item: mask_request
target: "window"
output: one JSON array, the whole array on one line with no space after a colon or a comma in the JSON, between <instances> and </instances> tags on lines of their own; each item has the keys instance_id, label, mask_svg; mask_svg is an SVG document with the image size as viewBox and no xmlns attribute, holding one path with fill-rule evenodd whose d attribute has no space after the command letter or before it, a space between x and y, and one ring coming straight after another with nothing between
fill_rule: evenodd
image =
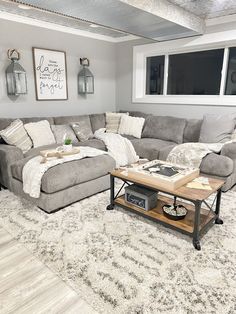
<instances>
[{"instance_id":1,"label":"window","mask_svg":"<svg viewBox=\"0 0 236 314\"><path fill-rule=\"evenodd\" d=\"M229 58L228 65L227 78L226 82L225 95L236 95L236 48L234 47L229 49Z\"/></svg>"},{"instance_id":2,"label":"window","mask_svg":"<svg viewBox=\"0 0 236 314\"><path fill-rule=\"evenodd\" d=\"M170 55L169 57L168 80L167 93L173 95L219 95L220 91L221 76L221 72L223 63L224 49L213 50L196 52L178 54Z\"/></svg>"},{"instance_id":3,"label":"window","mask_svg":"<svg viewBox=\"0 0 236 314\"><path fill-rule=\"evenodd\" d=\"M163 94L164 76L164 56L155 56L153 57L147 57L146 76L146 94L149 95L156 95Z\"/></svg>"}]
</instances>

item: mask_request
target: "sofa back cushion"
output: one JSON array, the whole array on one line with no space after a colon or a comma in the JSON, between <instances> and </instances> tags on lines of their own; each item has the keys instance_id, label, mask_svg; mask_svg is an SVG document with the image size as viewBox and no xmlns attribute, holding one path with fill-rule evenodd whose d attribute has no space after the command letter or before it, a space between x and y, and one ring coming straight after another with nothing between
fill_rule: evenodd
<instances>
[{"instance_id":1,"label":"sofa back cushion","mask_svg":"<svg viewBox=\"0 0 236 314\"><path fill-rule=\"evenodd\" d=\"M54 124L57 125L66 125L64 124L70 125L70 124L75 122L86 121L90 126L91 128L91 124L89 115L75 115L73 116L59 116L54 118Z\"/></svg>"},{"instance_id":2,"label":"sofa back cushion","mask_svg":"<svg viewBox=\"0 0 236 314\"><path fill-rule=\"evenodd\" d=\"M202 122L202 120L196 119L188 119L186 123L186 126L184 132L184 143L191 142L197 142L199 141L200 133Z\"/></svg>"},{"instance_id":3,"label":"sofa back cushion","mask_svg":"<svg viewBox=\"0 0 236 314\"><path fill-rule=\"evenodd\" d=\"M78 141L74 132L70 125L51 125L51 128L55 138L57 144L63 144L64 142L64 138L65 134L67 139L68 138L71 139L73 144L78 144Z\"/></svg>"},{"instance_id":4,"label":"sofa back cushion","mask_svg":"<svg viewBox=\"0 0 236 314\"><path fill-rule=\"evenodd\" d=\"M146 120L146 121L142 135L142 138L154 138L163 140L170 141L180 144L181 143L183 143L183 139L184 129L186 124L186 120L185 119L166 116L148 116Z\"/></svg>"},{"instance_id":5,"label":"sofa back cushion","mask_svg":"<svg viewBox=\"0 0 236 314\"><path fill-rule=\"evenodd\" d=\"M90 116L90 120L93 134L96 130L103 128L105 128L106 124L106 120L105 115L104 113L100 114L91 114Z\"/></svg>"},{"instance_id":6,"label":"sofa back cushion","mask_svg":"<svg viewBox=\"0 0 236 314\"><path fill-rule=\"evenodd\" d=\"M204 115L202 124L200 134L199 142L206 143L211 143L226 142L231 139L232 134L235 128L235 122L236 114L218 115L220 114L207 114L205 115Z\"/></svg>"},{"instance_id":7,"label":"sofa back cushion","mask_svg":"<svg viewBox=\"0 0 236 314\"><path fill-rule=\"evenodd\" d=\"M27 118L20 118L20 119L23 123L24 124L32 122L37 122L43 120L47 120L50 124L54 124L54 118L52 117L29 117ZM0 131L4 129L10 125L15 119L13 118L0 118Z\"/></svg>"},{"instance_id":8,"label":"sofa back cushion","mask_svg":"<svg viewBox=\"0 0 236 314\"><path fill-rule=\"evenodd\" d=\"M118 112L123 113L127 113L128 111L129 115L129 116L134 117L140 117L145 119L150 115L152 114L148 114L140 111L129 111L121 110Z\"/></svg>"},{"instance_id":9,"label":"sofa back cushion","mask_svg":"<svg viewBox=\"0 0 236 314\"><path fill-rule=\"evenodd\" d=\"M54 124L54 118L52 117L28 117L26 118L21 118L22 122L25 124L33 122L34 124L34 122L38 122L43 120L47 120L48 121L50 125Z\"/></svg>"}]
</instances>

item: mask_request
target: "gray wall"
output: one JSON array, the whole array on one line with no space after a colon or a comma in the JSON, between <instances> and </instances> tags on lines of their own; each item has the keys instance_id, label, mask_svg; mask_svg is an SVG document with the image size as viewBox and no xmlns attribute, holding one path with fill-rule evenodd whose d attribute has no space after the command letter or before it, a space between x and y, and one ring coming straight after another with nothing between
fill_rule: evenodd
<instances>
[{"instance_id":1,"label":"gray wall","mask_svg":"<svg viewBox=\"0 0 236 314\"><path fill-rule=\"evenodd\" d=\"M0 20L0 117L48 116L90 113L95 113L115 110L116 72L115 44L103 41L60 32L14 22ZM69 99L66 101L36 101L35 94L32 54L32 46L66 51L67 62L68 90ZM17 48L20 52L22 56L20 62L27 72L28 84L28 94L14 99L7 96L5 78L5 69L9 63L6 54L8 48ZM95 92L92 96L88 94L86 98L77 94L77 75L80 67L79 62L79 57L89 57L91 65L90 68L95 77Z\"/></svg>"},{"instance_id":2,"label":"gray wall","mask_svg":"<svg viewBox=\"0 0 236 314\"><path fill-rule=\"evenodd\" d=\"M116 52L117 54L117 67L116 90L116 106L117 110L123 109L126 110L136 110L159 115L167 115L190 118L202 118L203 114L208 113L217 113L228 114L236 112L236 105L228 107L222 106L213 106L191 105L167 104L162 104L132 103L132 82L133 60L133 45L145 44L149 42L146 40L140 40L136 41L125 42L117 44Z\"/></svg>"}]
</instances>

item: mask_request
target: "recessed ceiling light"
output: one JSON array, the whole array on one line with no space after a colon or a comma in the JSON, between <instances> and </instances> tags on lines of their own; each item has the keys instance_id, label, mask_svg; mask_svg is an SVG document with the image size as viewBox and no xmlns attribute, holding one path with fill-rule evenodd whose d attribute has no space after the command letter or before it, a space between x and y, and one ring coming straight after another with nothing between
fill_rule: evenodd
<instances>
[{"instance_id":1,"label":"recessed ceiling light","mask_svg":"<svg viewBox=\"0 0 236 314\"><path fill-rule=\"evenodd\" d=\"M95 24L90 24L90 27L94 28L98 28L100 26Z\"/></svg>"},{"instance_id":2,"label":"recessed ceiling light","mask_svg":"<svg viewBox=\"0 0 236 314\"><path fill-rule=\"evenodd\" d=\"M30 10L31 8L31 7L23 4L19 4L18 7L19 8L25 10Z\"/></svg>"}]
</instances>

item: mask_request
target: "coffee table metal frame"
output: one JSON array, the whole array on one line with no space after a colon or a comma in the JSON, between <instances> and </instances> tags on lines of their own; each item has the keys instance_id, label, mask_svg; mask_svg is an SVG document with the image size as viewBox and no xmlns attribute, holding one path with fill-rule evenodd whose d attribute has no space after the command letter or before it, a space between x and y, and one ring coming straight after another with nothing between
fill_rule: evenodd
<instances>
[{"instance_id":1,"label":"coffee table metal frame","mask_svg":"<svg viewBox=\"0 0 236 314\"><path fill-rule=\"evenodd\" d=\"M146 188L152 189L177 198L174 192L168 192L159 188L157 189L148 185L137 183L130 178L125 179L121 177L117 174L110 173L110 204L107 206L107 210L113 210L116 205L128 210L139 214L144 217L154 221L160 223L166 227L179 231L192 237L193 246L197 250L201 250L200 239L204 232L205 232L214 224L212 223L219 224L223 224L223 220L219 217L220 213L221 195L222 194L221 187L216 191L216 195L212 204L210 205L204 200L193 200L189 198L183 197L181 195L181 199L185 200L193 204L195 209L194 220L193 232L189 232L180 228L167 223L157 219L149 216L145 214L145 210L143 213L133 210L127 203L127 205L116 203L116 199L119 198L121 192L125 185L129 185L133 183ZM203 202L208 209L214 213L211 219L200 229L200 217L201 209ZM124 182L121 187L115 195L115 178L116 178Z\"/></svg>"}]
</instances>

